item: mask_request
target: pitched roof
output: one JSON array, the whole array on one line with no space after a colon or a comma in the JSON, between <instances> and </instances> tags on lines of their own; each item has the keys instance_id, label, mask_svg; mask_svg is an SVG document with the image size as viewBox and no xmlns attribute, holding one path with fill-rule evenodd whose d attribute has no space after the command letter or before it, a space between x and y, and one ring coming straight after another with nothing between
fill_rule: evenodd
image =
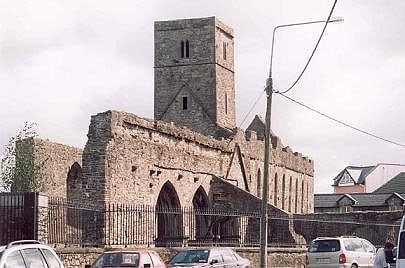
<instances>
[{"instance_id":1,"label":"pitched roof","mask_svg":"<svg viewBox=\"0 0 405 268\"><path fill-rule=\"evenodd\" d=\"M349 180L353 181L354 184L364 184L365 182L365 178L378 166L367 166L363 167L353 166L347 166L333 179L334 181L333 186L337 186L341 180L346 179L344 180Z\"/></svg>"},{"instance_id":2,"label":"pitched roof","mask_svg":"<svg viewBox=\"0 0 405 268\"><path fill-rule=\"evenodd\" d=\"M314 208L329 208L338 207L338 201L346 196L354 201L353 207L360 207L387 206L386 201L394 195L405 200L405 193L399 193L389 193L351 193L350 195L341 193L339 194L314 194Z\"/></svg>"},{"instance_id":3,"label":"pitched roof","mask_svg":"<svg viewBox=\"0 0 405 268\"><path fill-rule=\"evenodd\" d=\"M398 192L405 193L405 172L401 172L403 173L400 173L396 176L375 190L373 193L391 193Z\"/></svg>"}]
</instances>

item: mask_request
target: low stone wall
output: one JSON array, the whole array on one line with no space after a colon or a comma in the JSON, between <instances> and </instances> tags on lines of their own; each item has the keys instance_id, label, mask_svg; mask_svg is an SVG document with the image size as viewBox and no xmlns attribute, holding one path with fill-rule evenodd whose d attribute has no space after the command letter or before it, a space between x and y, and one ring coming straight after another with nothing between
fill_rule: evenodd
<instances>
[{"instance_id":1,"label":"low stone wall","mask_svg":"<svg viewBox=\"0 0 405 268\"><path fill-rule=\"evenodd\" d=\"M305 257L307 249L305 248L268 248L267 267L290 268L301 268L305 267ZM260 253L260 248L234 248L235 251L241 256L250 260L252 268L259 267Z\"/></svg>"},{"instance_id":2,"label":"low stone wall","mask_svg":"<svg viewBox=\"0 0 405 268\"><path fill-rule=\"evenodd\" d=\"M84 264L92 264L100 254L106 251L113 250L110 248L79 248L73 247L71 248L56 248L55 250L63 263L65 268L84 268ZM164 262L169 261L171 257L175 255L179 251L171 248L153 248L160 256Z\"/></svg>"},{"instance_id":3,"label":"low stone wall","mask_svg":"<svg viewBox=\"0 0 405 268\"><path fill-rule=\"evenodd\" d=\"M301 268L305 266L305 256L306 248L268 248L268 267ZM57 253L66 268L84 268L84 264L90 264L103 252L112 249L94 248L56 248ZM251 267L259 267L260 251L258 248L233 248L237 253L243 257L248 258L251 262ZM172 256L180 250L185 248L153 248L160 256L164 262L168 262Z\"/></svg>"}]
</instances>

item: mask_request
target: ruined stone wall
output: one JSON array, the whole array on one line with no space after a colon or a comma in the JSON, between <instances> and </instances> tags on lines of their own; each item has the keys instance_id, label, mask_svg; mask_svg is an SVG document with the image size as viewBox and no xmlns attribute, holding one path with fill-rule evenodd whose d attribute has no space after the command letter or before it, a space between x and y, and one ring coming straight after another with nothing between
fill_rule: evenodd
<instances>
[{"instance_id":1,"label":"ruined stone wall","mask_svg":"<svg viewBox=\"0 0 405 268\"><path fill-rule=\"evenodd\" d=\"M20 152L24 153L28 152L32 154L33 163L34 167L41 169L35 175L39 181L40 188L38 190L43 193L45 193L50 196L67 198L67 186L68 174L71 167L75 163L81 166L82 162L82 149L57 143L47 140L36 138L31 138L23 141L18 144L19 147L23 146L33 148L30 150L17 150L17 154Z\"/></svg>"},{"instance_id":2,"label":"ruined stone wall","mask_svg":"<svg viewBox=\"0 0 405 268\"><path fill-rule=\"evenodd\" d=\"M248 141L241 130L236 130L233 139L216 139L167 123L145 119L128 113L109 111L92 117L88 135L89 139L83 154L83 184L84 198L109 202L129 203L133 202L155 206L162 187L169 181L176 191L181 206L191 206L195 191L201 186L207 194L210 189L210 181L214 176L223 178L244 190L257 196L258 190L257 184L262 181L263 171L263 141L255 139L253 134ZM293 177L298 184L298 195L285 184L284 190L284 210L288 210L286 199L300 207L299 212L313 212L313 163L299 154L281 147L275 147L272 151L272 164L270 178L274 177L276 173L280 176ZM282 208L281 198L280 187L277 187L278 207ZM302 198L302 182L304 182L304 198ZM270 189L274 189L272 181L270 179ZM270 190L270 198L274 195ZM257 174L261 173L258 181Z\"/></svg>"}]
</instances>

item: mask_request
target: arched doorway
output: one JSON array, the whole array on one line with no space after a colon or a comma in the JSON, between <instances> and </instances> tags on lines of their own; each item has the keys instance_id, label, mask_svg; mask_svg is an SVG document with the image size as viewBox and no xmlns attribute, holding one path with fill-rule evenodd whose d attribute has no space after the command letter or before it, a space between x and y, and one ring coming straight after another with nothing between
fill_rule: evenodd
<instances>
[{"instance_id":1,"label":"arched doorway","mask_svg":"<svg viewBox=\"0 0 405 268\"><path fill-rule=\"evenodd\" d=\"M163 186L159 194L158 199L156 205L157 229L157 233L156 246L165 246L168 244L179 242L183 239L183 225L182 212L179 199L176 191L173 185L168 181Z\"/></svg>"},{"instance_id":2,"label":"arched doorway","mask_svg":"<svg viewBox=\"0 0 405 268\"><path fill-rule=\"evenodd\" d=\"M212 238L212 231L210 227L210 217L207 210L209 206L208 201L208 197L205 191L201 185L194 195L192 203L193 203L193 207L195 215L195 240L204 240Z\"/></svg>"}]
</instances>

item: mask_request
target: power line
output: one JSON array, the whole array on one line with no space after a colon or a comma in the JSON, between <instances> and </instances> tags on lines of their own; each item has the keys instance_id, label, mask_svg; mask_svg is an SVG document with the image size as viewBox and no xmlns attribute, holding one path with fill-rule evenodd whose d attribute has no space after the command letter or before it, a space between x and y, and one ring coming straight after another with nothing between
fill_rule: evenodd
<instances>
[{"instance_id":1,"label":"power line","mask_svg":"<svg viewBox=\"0 0 405 268\"><path fill-rule=\"evenodd\" d=\"M348 124L340 120L336 119L309 106L303 103L292 98L287 96L281 92L274 92L295 103L307 109L331 120L349 128L377 139L396 145L401 147L405 147L405 145L385 138L379 136L369 132L363 130Z\"/></svg>"},{"instance_id":2,"label":"power line","mask_svg":"<svg viewBox=\"0 0 405 268\"><path fill-rule=\"evenodd\" d=\"M322 38L330 19L336 5L337 1L338 0L335 0L324 26L322 31L314 48L306 64L298 77L292 85L287 89L283 91L276 91L276 93L280 93L279 92L284 94L288 92L296 85L303 75L307 68L313 57Z\"/></svg>"},{"instance_id":3,"label":"power line","mask_svg":"<svg viewBox=\"0 0 405 268\"><path fill-rule=\"evenodd\" d=\"M241 123L240 122L240 127L241 127L247 118L250 114L257 104L258 102L262 97L265 92L265 90L262 90L261 93L256 100L249 110L246 114Z\"/></svg>"}]
</instances>

